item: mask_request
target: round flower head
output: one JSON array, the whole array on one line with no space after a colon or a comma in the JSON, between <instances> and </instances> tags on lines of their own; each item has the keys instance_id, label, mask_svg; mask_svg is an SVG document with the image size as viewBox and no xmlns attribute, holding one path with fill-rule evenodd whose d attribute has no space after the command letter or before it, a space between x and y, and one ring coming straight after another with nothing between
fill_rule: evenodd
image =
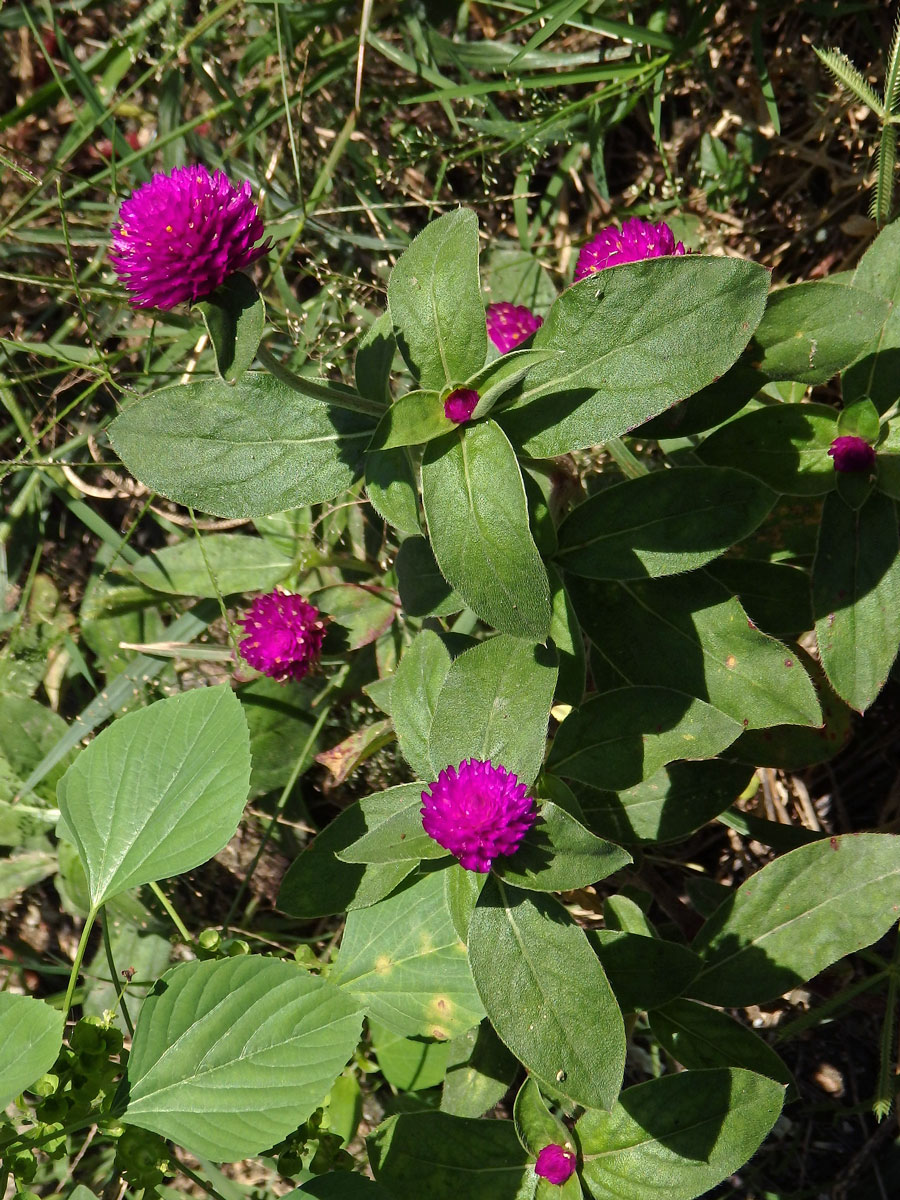
<instances>
[{"instance_id":1,"label":"round flower head","mask_svg":"<svg viewBox=\"0 0 900 1200\"><path fill-rule=\"evenodd\" d=\"M639 261L653 257L673 255L684 255L686 251L682 242L675 243L673 232L664 221L656 224L637 218L629 218L623 222L621 232L613 225L603 229L581 249L577 263L574 278L578 281L593 273L610 266Z\"/></svg>"},{"instance_id":2,"label":"round flower head","mask_svg":"<svg viewBox=\"0 0 900 1200\"><path fill-rule=\"evenodd\" d=\"M505 301L489 305L486 314L487 333L501 355L514 349L523 342L543 324L543 319L532 312L525 306L517 306Z\"/></svg>"},{"instance_id":3,"label":"round flower head","mask_svg":"<svg viewBox=\"0 0 900 1200\"><path fill-rule=\"evenodd\" d=\"M249 180L238 188L219 169L212 174L203 166L175 168L170 174L158 173L134 191L121 205L117 224L112 227L112 252L110 259L122 284L131 292L134 306L165 309L209 295L229 277L269 251L269 243L253 248L264 234L263 224L252 198Z\"/></svg>"},{"instance_id":4,"label":"round flower head","mask_svg":"<svg viewBox=\"0 0 900 1200\"><path fill-rule=\"evenodd\" d=\"M502 766L473 759L443 769L430 789L422 792L423 806L421 812L425 832L456 857L466 870L489 872L494 858L513 854L538 817L533 799L526 795L527 785L519 782L515 775Z\"/></svg>"},{"instance_id":5,"label":"round flower head","mask_svg":"<svg viewBox=\"0 0 900 1200\"><path fill-rule=\"evenodd\" d=\"M468 388L458 388L450 393L447 397L444 404L444 413L447 418L459 425L470 420L479 400L479 396L476 390Z\"/></svg>"},{"instance_id":6,"label":"round flower head","mask_svg":"<svg viewBox=\"0 0 900 1200\"><path fill-rule=\"evenodd\" d=\"M556 1185L564 1184L574 1172L576 1167L576 1157L573 1152L557 1144L551 1144L544 1147L538 1155L535 1165L535 1174L547 1179L549 1183Z\"/></svg>"},{"instance_id":7,"label":"round flower head","mask_svg":"<svg viewBox=\"0 0 900 1200\"><path fill-rule=\"evenodd\" d=\"M832 443L827 453L833 458L834 470L841 472L858 472L869 471L874 467L876 460L876 454L874 448L865 440L857 436L838 436Z\"/></svg>"},{"instance_id":8,"label":"round flower head","mask_svg":"<svg viewBox=\"0 0 900 1200\"><path fill-rule=\"evenodd\" d=\"M279 682L302 679L316 663L321 653L325 632L325 622L316 608L298 595L281 593L276 591L257 598L240 622L247 635L240 643L240 651L244 659L253 667Z\"/></svg>"}]
</instances>

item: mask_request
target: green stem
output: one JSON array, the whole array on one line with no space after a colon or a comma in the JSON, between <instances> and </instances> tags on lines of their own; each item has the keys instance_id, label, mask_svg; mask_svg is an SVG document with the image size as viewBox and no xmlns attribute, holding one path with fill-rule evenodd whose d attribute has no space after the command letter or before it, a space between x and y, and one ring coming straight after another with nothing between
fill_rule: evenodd
<instances>
[{"instance_id":1,"label":"green stem","mask_svg":"<svg viewBox=\"0 0 900 1200\"><path fill-rule=\"evenodd\" d=\"M214 1200L225 1200L221 1193L210 1184L179 1160L178 1163L178 1171L192 1181Z\"/></svg>"},{"instance_id":2,"label":"green stem","mask_svg":"<svg viewBox=\"0 0 900 1200\"><path fill-rule=\"evenodd\" d=\"M893 1055L895 1026L897 1016L898 996L900 981L900 925L898 928L893 955L888 972L888 984L880 1052L880 1064L877 1088L872 1107L876 1117L880 1122L888 1115L893 1101L895 1084Z\"/></svg>"},{"instance_id":3,"label":"green stem","mask_svg":"<svg viewBox=\"0 0 900 1200\"><path fill-rule=\"evenodd\" d=\"M99 907L92 907L87 916L78 945L70 974L66 995L64 1000L63 1013L64 1021L68 1016L72 1003L76 985L92 928L99 911Z\"/></svg>"},{"instance_id":4,"label":"green stem","mask_svg":"<svg viewBox=\"0 0 900 1200\"><path fill-rule=\"evenodd\" d=\"M171 903L162 890L156 882L151 882L149 886L160 903L172 921L182 938L187 945L193 945L194 940Z\"/></svg>"},{"instance_id":5,"label":"green stem","mask_svg":"<svg viewBox=\"0 0 900 1200\"><path fill-rule=\"evenodd\" d=\"M605 443L606 450L628 478L636 478L649 473L649 469L643 461L636 456L631 451L620 438L613 438Z\"/></svg>"},{"instance_id":6,"label":"green stem","mask_svg":"<svg viewBox=\"0 0 900 1200\"><path fill-rule=\"evenodd\" d=\"M101 914L101 926L105 953L112 983L117 993L117 999L129 1036L134 1037L134 1027L128 1011L125 999L125 986L118 983L119 977L116 969L109 932L106 910L104 908Z\"/></svg>"},{"instance_id":7,"label":"green stem","mask_svg":"<svg viewBox=\"0 0 900 1200\"><path fill-rule=\"evenodd\" d=\"M325 705L308 736L302 750L295 763L292 772L283 789L271 818L265 830L257 851L251 864L234 897L223 923L222 936L226 936L235 914L282 813L295 783L306 763L308 755L331 710L330 706Z\"/></svg>"},{"instance_id":8,"label":"green stem","mask_svg":"<svg viewBox=\"0 0 900 1200\"><path fill-rule=\"evenodd\" d=\"M384 415L385 410L384 406L361 396L349 389L345 390L322 381L309 379L296 375L281 363L265 348L261 346L258 351L257 356L262 365L274 376L297 392L310 398L319 400L331 405L351 411L380 418Z\"/></svg>"}]
</instances>

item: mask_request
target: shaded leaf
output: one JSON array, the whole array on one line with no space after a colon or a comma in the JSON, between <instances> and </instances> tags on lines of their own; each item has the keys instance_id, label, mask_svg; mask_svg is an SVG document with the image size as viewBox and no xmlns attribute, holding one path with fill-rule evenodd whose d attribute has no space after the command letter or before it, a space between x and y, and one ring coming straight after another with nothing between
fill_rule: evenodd
<instances>
[{"instance_id":1,"label":"shaded leaf","mask_svg":"<svg viewBox=\"0 0 900 1200\"><path fill-rule=\"evenodd\" d=\"M253 282L242 273L236 272L231 275L211 294L196 302L194 306L200 313L212 347L218 374L226 383L234 383L253 363L265 326L265 305Z\"/></svg>"},{"instance_id":2,"label":"shaded leaf","mask_svg":"<svg viewBox=\"0 0 900 1200\"><path fill-rule=\"evenodd\" d=\"M4 1108L21 1093L52 1067L61 1048L64 1025L63 1013L40 999L0 991L0 1108Z\"/></svg>"},{"instance_id":3,"label":"shaded leaf","mask_svg":"<svg viewBox=\"0 0 900 1200\"><path fill-rule=\"evenodd\" d=\"M705 463L727 466L733 465L755 476L777 492L789 495L811 496L825 494L835 487L834 465L827 452L837 434L836 413L831 407L815 404L770 404L738 417L712 433L701 444L696 452Z\"/></svg>"},{"instance_id":4,"label":"shaded leaf","mask_svg":"<svg viewBox=\"0 0 900 1200\"><path fill-rule=\"evenodd\" d=\"M292 562L262 539L226 533L195 537L150 553L133 564L131 569L143 585L154 590L171 594L214 598L241 592L269 591L291 571Z\"/></svg>"}]
</instances>

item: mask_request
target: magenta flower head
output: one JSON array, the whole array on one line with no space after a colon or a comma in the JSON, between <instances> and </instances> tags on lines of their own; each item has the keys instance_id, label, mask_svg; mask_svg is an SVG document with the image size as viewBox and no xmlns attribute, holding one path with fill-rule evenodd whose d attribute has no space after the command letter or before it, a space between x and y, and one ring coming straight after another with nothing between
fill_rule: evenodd
<instances>
[{"instance_id":1,"label":"magenta flower head","mask_svg":"<svg viewBox=\"0 0 900 1200\"><path fill-rule=\"evenodd\" d=\"M548 1180L550 1184L560 1185L565 1183L575 1171L576 1165L576 1155L572 1151L557 1144L551 1144L544 1147L538 1155L534 1168L536 1174Z\"/></svg>"},{"instance_id":2,"label":"magenta flower head","mask_svg":"<svg viewBox=\"0 0 900 1200\"><path fill-rule=\"evenodd\" d=\"M513 350L534 333L543 323L543 319L532 312L525 306L517 306L505 301L489 305L486 314L487 333L501 355Z\"/></svg>"},{"instance_id":3,"label":"magenta flower head","mask_svg":"<svg viewBox=\"0 0 900 1200\"><path fill-rule=\"evenodd\" d=\"M444 769L422 794L423 805L421 812L425 832L456 857L466 870L488 872L495 857L513 855L538 817L533 798L526 795L528 787L503 766L473 759Z\"/></svg>"},{"instance_id":4,"label":"magenta flower head","mask_svg":"<svg viewBox=\"0 0 900 1200\"><path fill-rule=\"evenodd\" d=\"M240 651L244 659L256 669L279 682L302 679L317 662L320 656L325 633L325 621L315 607L298 595L282 593L276 591L257 598L240 622L247 635L240 643Z\"/></svg>"},{"instance_id":5,"label":"magenta flower head","mask_svg":"<svg viewBox=\"0 0 900 1200\"><path fill-rule=\"evenodd\" d=\"M479 400L479 396L476 390L468 388L458 388L451 392L447 397L444 404L444 413L447 418L458 424L466 423L470 420Z\"/></svg>"},{"instance_id":6,"label":"magenta flower head","mask_svg":"<svg viewBox=\"0 0 900 1200\"><path fill-rule=\"evenodd\" d=\"M832 443L827 453L833 458L834 469L839 472L857 472L870 471L875 466L876 458L875 449L865 440L857 436L838 436Z\"/></svg>"},{"instance_id":7,"label":"magenta flower head","mask_svg":"<svg viewBox=\"0 0 900 1200\"><path fill-rule=\"evenodd\" d=\"M578 281L593 273L612 266L639 261L653 257L686 254L683 242L676 243L671 229L664 221L656 224L637 218L629 218L623 222L621 232L613 225L603 229L581 249L577 263L574 278Z\"/></svg>"},{"instance_id":8,"label":"magenta flower head","mask_svg":"<svg viewBox=\"0 0 900 1200\"><path fill-rule=\"evenodd\" d=\"M158 173L134 191L120 207L117 225L112 226L112 263L121 282L131 293L134 306L170 309L182 302L192 302L211 293L236 271L240 271L269 250L269 243L256 247L265 230L252 196L249 180L238 188L219 169L212 174L203 166L175 168L170 174Z\"/></svg>"}]
</instances>

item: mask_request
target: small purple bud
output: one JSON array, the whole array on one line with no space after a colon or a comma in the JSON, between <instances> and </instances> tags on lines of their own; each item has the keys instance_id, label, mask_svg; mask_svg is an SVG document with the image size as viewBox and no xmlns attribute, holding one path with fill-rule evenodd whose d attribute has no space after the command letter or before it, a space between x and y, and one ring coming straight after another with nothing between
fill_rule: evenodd
<instances>
[{"instance_id":1,"label":"small purple bud","mask_svg":"<svg viewBox=\"0 0 900 1200\"><path fill-rule=\"evenodd\" d=\"M832 456L835 471L848 473L870 471L874 468L876 460L875 448L863 439L857 436L838 436L832 443L827 455Z\"/></svg>"},{"instance_id":2,"label":"small purple bud","mask_svg":"<svg viewBox=\"0 0 900 1200\"><path fill-rule=\"evenodd\" d=\"M465 869L483 873L489 871L495 857L513 854L537 819L535 801L527 795L527 784L519 782L517 776L502 766L486 761L472 759L444 769L422 794L423 806L421 810L424 831L457 858Z\"/></svg>"},{"instance_id":3,"label":"small purple bud","mask_svg":"<svg viewBox=\"0 0 900 1200\"><path fill-rule=\"evenodd\" d=\"M458 388L448 395L444 404L444 413L447 418L458 424L466 423L470 420L479 400L479 396L476 390L468 388Z\"/></svg>"},{"instance_id":4,"label":"small purple bud","mask_svg":"<svg viewBox=\"0 0 900 1200\"><path fill-rule=\"evenodd\" d=\"M486 322L488 335L501 355L513 350L523 342L542 325L543 319L535 314L525 306L518 306L505 301L489 305L486 314Z\"/></svg>"},{"instance_id":5,"label":"small purple bud","mask_svg":"<svg viewBox=\"0 0 900 1200\"><path fill-rule=\"evenodd\" d=\"M550 1184L559 1185L564 1184L572 1175L576 1168L576 1156L573 1152L557 1144L551 1144L544 1147L538 1154L534 1169L536 1174L548 1180Z\"/></svg>"}]
</instances>

